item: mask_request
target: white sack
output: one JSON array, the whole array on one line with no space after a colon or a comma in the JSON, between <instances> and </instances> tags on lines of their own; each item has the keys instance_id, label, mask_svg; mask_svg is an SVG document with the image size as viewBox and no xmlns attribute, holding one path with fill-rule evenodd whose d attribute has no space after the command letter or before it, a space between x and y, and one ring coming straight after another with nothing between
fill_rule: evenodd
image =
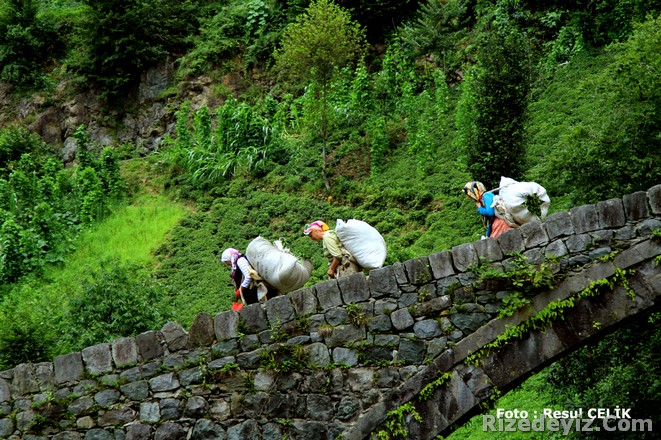
<instances>
[{"instance_id":1,"label":"white sack","mask_svg":"<svg viewBox=\"0 0 661 440\"><path fill-rule=\"evenodd\" d=\"M541 216L539 221L546 217L550 204L550 198L545 189L540 185L534 182L518 182L510 178L505 177L501 177L500 186L498 195L494 196L494 205L496 215L504 220L512 227L516 227L537 219L537 216L529 211L526 206L526 195L531 194L537 195L542 203L540 207Z\"/></svg>"},{"instance_id":2,"label":"white sack","mask_svg":"<svg viewBox=\"0 0 661 440\"><path fill-rule=\"evenodd\" d=\"M387 254L386 244L384 239L376 229L364 221L354 219L350 219L346 222L338 218L336 225L335 232L345 248L349 251L361 267L367 270L383 267Z\"/></svg>"},{"instance_id":3,"label":"white sack","mask_svg":"<svg viewBox=\"0 0 661 440\"><path fill-rule=\"evenodd\" d=\"M297 289L303 286L309 279L312 272L312 268L311 264L305 264L297 259L296 257L280 246L273 244L260 235L249 243L246 250L246 255L251 264L265 282L276 289L281 293L286 293Z\"/></svg>"}]
</instances>

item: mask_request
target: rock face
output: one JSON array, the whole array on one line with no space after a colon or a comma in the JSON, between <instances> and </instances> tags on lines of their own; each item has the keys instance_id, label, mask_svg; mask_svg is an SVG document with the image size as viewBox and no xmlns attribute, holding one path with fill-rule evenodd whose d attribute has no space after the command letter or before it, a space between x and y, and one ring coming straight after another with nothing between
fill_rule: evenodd
<instances>
[{"instance_id":1,"label":"rock face","mask_svg":"<svg viewBox=\"0 0 661 440\"><path fill-rule=\"evenodd\" d=\"M143 74L135 95L130 104L130 112L123 109L112 109L99 100L98 96L92 92L68 96L66 84L61 84L54 96L48 98L41 94L18 100L12 96L10 86L0 83L0 127L15 123L25 125L33 132L39 134L45 142L60 149L60 156L66 164L74 159L77 146L72 136L80 125L85 124L90 140L101 146L129 144L135 145L142 155L158 149L165 135L174 133L174 114L182 101L191 101L191 108L196 109L203 105L214 108L222 104L223 100L215 95L212 89L213 80L206 76L194 79L188 83L185 91L179 93L178 97L166 97L166 91L173 86L174 64L169 60L160 65L150 69ZM223 84L227 90L239 90L242 86L242 77L235 75L223 79Z\"/></svg>"},{"instance_id":2,"label":"rock face","mask_svg":"<svg viewBox=\"0 0 661 440\"><path fill-rule=\"evenodd\" d=\"M259 304L248 305L239 312L225 311L213 316L201 312L188 332L178 323L168 322L158 331L149 331L57 357L52 363L22 364L0 373L0 438L69 439L295 439L314 440L325 438L365 439L382 427L389 411L413 401L424 422L407 421L410 438L433 439L490 396L495 388L505 392L534 370L580 345L584 341L607 333L607 329L654 306L661 293L661 266L655 263L661 253L661 242L653 232L661 229L661 184L648 191L554 215L547 222L508 231L498 239L464 244L450 250L422 257L337 280L326 281ZM495 269L505 267L513 260L504 249L513 249L533 260L550 253L557 258L555 268L563 281L534 297L530 306L500 320L496 317L503 301L516 287L499 278L479 282L469 268L487 262ZM579 300L569 314L546 328L532 331L484 357L480 364L465 363L466 359L513 326L520 324L553 302L563 300L586 289L591 282L613 276L620 268L634 273L628 281L636 297L621 286L591 301ZM416 398L429 386L425 399Z\"/></svg>"}]
</instances>

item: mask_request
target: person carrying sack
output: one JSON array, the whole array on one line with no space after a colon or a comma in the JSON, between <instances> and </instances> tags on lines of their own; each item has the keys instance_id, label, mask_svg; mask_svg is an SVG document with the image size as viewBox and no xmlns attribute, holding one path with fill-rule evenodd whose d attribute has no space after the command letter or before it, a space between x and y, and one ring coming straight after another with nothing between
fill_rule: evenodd
<instances>
[{"instance_id":1,"label":"person carrying sack","mask_svg":"<svg viewBox=\"0 0 661 440\"><path fill-rule=\"evenodd\" d=\"M338 278L361 272L362 268L356 261L351 254L343 245L334 230L330 230L329 226L321 220L317 220L305 226L304 235L308 236L315 241L321 241L324 256L329 260L329 268L326 274L331 278Z\"/></svg>"},{"instance_id":2,"label":"person carrying sack","mask_svg":"<svg viewBox=\"0 0 661 440\"><path fill-rule=\"evenodd\" d=\"M511 228L506 221L496 216L495 210L493 206L494 196L493 192L487 192L485 187L480 181L472 181L463 186L463 191L467 196L474 201L478 212L481 216L483 224L486 228L485 235L481 238L498 238L502 233Z\"/></svg>"},{"instance_id":3,"label":"person carrying sack","mask_svg":"<svg viewBox=\"0 0 661 440\"><path fill-rule=\"evenodd\" d=\"M236 299L241 298L240 306L236 301L231 308L234 310L240 310L244 304L252 304L258 302L260 296L258 290L258 286L255 279L256 272L250 263L247 257L243 255L237 250L233 248L226 248L221 255L221 262L231 267L231 274L230 276L236 290Z\"/></svg>"}]
</instances>

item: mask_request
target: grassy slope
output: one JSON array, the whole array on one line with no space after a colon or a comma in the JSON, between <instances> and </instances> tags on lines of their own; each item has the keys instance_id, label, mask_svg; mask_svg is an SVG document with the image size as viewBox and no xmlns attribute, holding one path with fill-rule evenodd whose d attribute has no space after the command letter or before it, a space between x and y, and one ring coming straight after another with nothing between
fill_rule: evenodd
<instances>
[{"instance_id":1,"label":"grassy slope","mask_svg":"<svg viewBox=\"0 0 661 440\"><path fill-rule=\"evenodd\" d=\"M166 287L175 306L175 318L187 326L198 312L216 313L229 308L233 290L228 284L229 274L226 268L218 264L217 256L227 247L234 247L243 251L251 240L259 235L271 240L279 239L298 257L312 260L315 269L308 286L324 280L327 264L321 253L320 245L302 235L303 225L320 218L334 228L336 219L359 218L373 225L383 234L389 249L387 264L448 249L452 246L480 237L481 224L472 204L461 194L461 188L469 177L454 160L444 160L424 177L416 179L415 162L403 152L391 158L390 165L382 175L354 183L345 195L340 188L331 192L334 198L329 202L326 191L316 188L312 192L302 193L269 175L262 179L238 180L225 185L200 205L203 209L182 221L173 231L168 241L157 252L162 261L157 274ZM286 169L279 169L275 172L285 173Z\"/></svg>"},{"instance_id":2,"label":"grassy slope","mask_svg":"<svg viewBox=\"0 0 661 440\"><path fill-rule=\"evenodd\" d=\"M259 235L271 240L280 239L296 255L313 261L315 269L309 285L325 279L326 264L317 245L301 235L304 224L316 219L324 219L332 228L336 219L359 218L372 224L383 234L389 249L388 264L448 249L455 245L478 239L483 231L474 207L460 190L471 177L466 171L462 154L455 145L453 131L449 130L439 142L433 158L421 165L403 146L389 151L386 165L381 173L368 178L354 166L349 170L344 168L351 151L336 154L332 190L325 191L317 169L312 168L295 153L288 164L274 166L268 174L258 177L240 176L198 196L198 211L181 222L157 251L161 263L156 274L166 287L175 310L175 319L187 327L198 312L214 313L229 309L233 290L228 284L229 275L227 269L218 264L217 257L225 247L235 247L243 251L253 238ZM603 68L604 62L596 58L567 66L552 80L538 88L528 127L530 144L529 177L545 186L552 173L548 163L555 150L572 147L562 142L561 132L570 130L574 120L563 116L574 111L577 80ZM552 200L550 212L571 207L566 197L550 192ZM447 126L452 127L453 112L449 112ZM358 178L346 173L358 171ZM154 179L163 178L153 171ZM297 153L309 157L309 151ZM564 101L561 96L573 96ZM359 161L349 157L354 164Z\"/></svg>"},{"instance_id":3,"label":"grassy slope","mask_svg":"<svg viewBox=\"0 0 661 440\"><path fill-rule=\"evenodd\" d=\"M588 128L595 131L606 121L600 109L602 105L599 90L586 90L585 84L590 84L592 78L596 77L608 68L608 63L612 61L612 56L602 51L593 53L583 52L576 56L569 64L559 67L550 81L539 85L536 91L537 97L530 105L530 119L527 126L528 146L528 178L534 181L543 182L550 195L553 196L568 188L562 186L563 179L568 171L558 164L562 158L583 147L577 144L577 133ZM553 210L566 210L571 208L573 196L569 193L555 198L552 206ZM580 187L573 190L580 191Z\"/></svg>"},{"instance_id":4,"label":"grassy slope","mask_svg":"<svg viewBox=\"0 0 661 440\"><path fill-rule=\"evenodd\" d=\"M123 263L132 263L153 267L156 262L153 255L154 248L164 240L166 235L187 212L184 206L161 195L143 194L135 199L131 204L116 208L112 215L79 236L75 241L76 250L66 258L63 264L47 267L41 276L30 276L17 285L0 305L0 319L8 319L3 313L11 309L13 314L8 316L31 316L35 322L40 322L47 331L46 335L56 339L64 332L63 316L67 313L69 300L80 292L82 283L88 278L90 272L98 270L102 261L115 258ZM58 347L60 351L67 352L67 347Z\"/></svg>"},{"instance_id":5,"label":"grassy slope","mask_svg":"<svg viewBox=\"0 0 661 440\"><path fill-rule=\"evenodd\" d=\"M303 224L320 217L332 223L335 218L363 218L376 226L384 234L391 252L388 263L447 249L454 245L476 239L481 232L481 226L472 206L460 192L461 186L470 178L464 169L460 154L446 141L434 161L421 170L417 169L415 161L403 151L393 152L383 173L376 177L346 184L334 194L335 200L330 203L318 184L287 177L288 168L278 168L260 180L238 180L209 195L196 212L187 212L183 206L161 196L141 196L133 205L117 210L114 215L78 239L78 251L68 259L65 265L47 271L43 280L29 280L19 286L7 301L37 313L47 323L54 322L53 331L57 329L67 296L75 294L81 280L96 261L108 256L117 256L128 261L157 265L156 276L166 285L175 314L174 319L187 327L198 312L205 311L212 314L228 309L232 290L227 284L228 272L217 261L217 254L226 246L244 248L253 237L260 234L270 239L282 238L296 255L313 259L316 269L311 284L323 278L324 265L319 246L300 234ZM563 114L572 112L561 96L572 92L572 82L576 77L569 72L566 81L561 79L532 106L530 133L531 139L530 177L544 185L545 168L550 138L561 138L562 124L572 124ZM555 397L547 393L542 378L536 376L501 399L494 406L506 409L518 408L531 410L552 405ZM481 439L489 435L481 433L481 415L456 432L451 438ZM564 201L552 205L552 211L569 205ZM134 163L127 166L144 170L143 165ZM159 176L153 175L147 183L158 182ZM578 75L587 75L584 65Z\"/></svg>"}]
</instances>

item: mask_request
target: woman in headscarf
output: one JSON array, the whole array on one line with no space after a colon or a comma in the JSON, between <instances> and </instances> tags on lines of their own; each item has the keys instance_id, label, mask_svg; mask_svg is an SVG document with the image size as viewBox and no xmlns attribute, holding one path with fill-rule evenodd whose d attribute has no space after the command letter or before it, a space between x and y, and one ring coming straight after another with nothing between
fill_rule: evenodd
<instances>
[{"instance_id":1,"label":"woman in headscarf","mask_svg":"<svg viewBox=\"0 0 661 440\"><path fill-rule=\"evenodd\" d=\"M330 229L328 225L321 220L317 220L305 226L304 235L308 236L315 241L321 241L324 256L329 260L329 268L326 274L331 278L337 278L360 272L362 269L346 248L344 247L334 231Z\"/></svg>"},{"instance_id":2,"label":"woman in headscarf","mask_svg":"<svg viewBox=\"0 0 661 440\"><path fill-rule=\"evenodd\" d=\"M252 304L258 302L257 287L254 285L251 270L254 271L246 256L242 255L239 251L233 248L228 248L223 251L220 261L231 267L231 279L236 289L237 298L240 296L245 304Z\"/></svg>"},{"instance_id":3,"label":"woman in headscarf","mask_svg":"<svg viewBox=\"0 0 661 440\"><path fill-rule=\"evenodd\" d=\"M486 228L485 238L497 238L505 231L512 228L503 220L495 215L495 210L492 205L494 196L493 192L487 192L485 187L480 181L470 181L463 188L464 193L475 202L478 212L481 216L483 224Z\"/></svg>"}]
</instances>

